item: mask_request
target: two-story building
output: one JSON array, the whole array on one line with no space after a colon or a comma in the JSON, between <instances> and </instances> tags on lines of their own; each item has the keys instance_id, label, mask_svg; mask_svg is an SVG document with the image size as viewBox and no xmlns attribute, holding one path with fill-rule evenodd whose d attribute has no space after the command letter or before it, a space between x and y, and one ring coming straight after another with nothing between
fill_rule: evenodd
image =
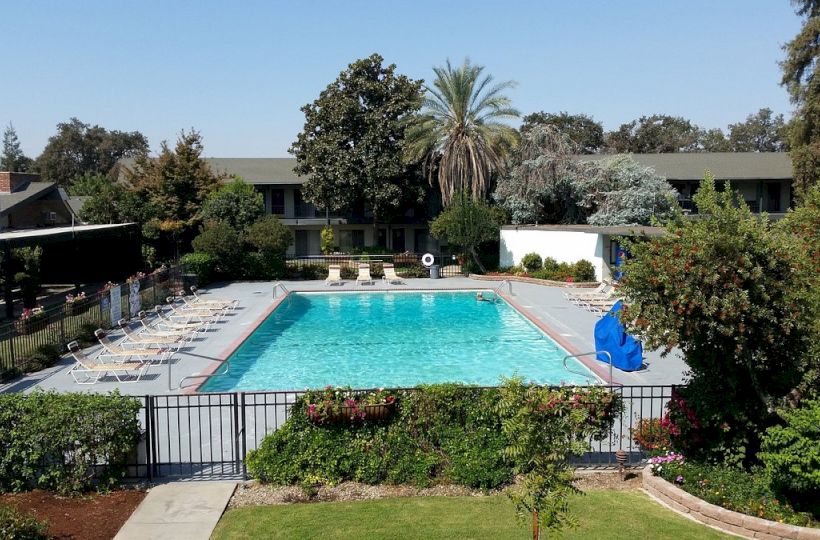
<instances>
[{"instance_id":1,"label":"two-story building","mask_svg":"<svg viewBox=\"0 0 820 540\"><path fill-rule=\"evenodd\" d=\"M725 152L721 153L677 153L655 154L632 154L633 158L642 165L653 168L658 174L666 178L678 192L678 200L683 209L692 213L698 213L692 201L692 196L696 193L707 169L713 174L719 189L728 181L733 190L739 192L751 210L756 213L767 212L772 219L780 219L793 202L792 181L793 177L791 160L788 153L780 152ZM612 157L607 155L582 156L582 159L600 160Z\"/></svg>"},{"instance_id":2,"label":"two-story building","mask_svg":"<svg viewBox=\"0 0 820 540\"><path fill-rule=\"evenodd\" d=\"M295 174L296 159L291 158L205 158L214 171L240 177L252 185L264 195L266 213L277 216L293 230L295 241L288 255L303 256L320 254L320 230L329 223L334 231L336 243L343 252L375 245L396 252L412 252L421 253L438 250L438 243L429 236L428 223L438 212L439 206L435 200L428 201L426 207L406 209L388 223L377 223L374 228L372 214L365 208L358 208L346 213L329 213L304 200L300 189L306 179Z\"/></svg>"}]
</instances>

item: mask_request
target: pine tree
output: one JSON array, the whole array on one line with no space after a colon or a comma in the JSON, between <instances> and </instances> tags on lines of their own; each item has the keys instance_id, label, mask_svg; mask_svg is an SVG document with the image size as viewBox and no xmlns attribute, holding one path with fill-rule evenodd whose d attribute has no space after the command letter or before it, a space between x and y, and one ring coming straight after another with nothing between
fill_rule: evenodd
<instances>
[{"instance_id":1,"label":"pine tree","mask_svg":"<svg viewBox=\"0 0 820 540\"><path fill-rule=\"evenodd\" d=\"M0 171L23 172L28 172L31 168L32 160L26 157L20 147L20 143L16 131L11 123L10 123L4 132L3 139L3 150L0 156Z\"/></svg>"}]
</instances>

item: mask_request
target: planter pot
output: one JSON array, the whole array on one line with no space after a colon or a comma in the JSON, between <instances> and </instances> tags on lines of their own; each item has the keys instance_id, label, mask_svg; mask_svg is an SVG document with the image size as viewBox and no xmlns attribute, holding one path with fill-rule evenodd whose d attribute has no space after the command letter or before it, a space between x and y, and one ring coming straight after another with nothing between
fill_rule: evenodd
<instances>
[{"instance_id":1,"label":"planter pot","mask_svg":"<svg viewBox=\"0 0 820 540\"><path fill-rule=\"evenodd\" d=\"M308 411L308 417L315 423L334 424L351 423L361 420L355 416L356 409L364 412L364 418L362 420L372 422L381 422L385 421L391 417L395 409L395 402L388 404L383 404L365 405L357 407L342 406L338 412L324 417L324 419L317 413L312 414Z\"/></svg>"},{"instance_id":2,"label":"planter pot","mask_svg":"<svg viewBox=\"0 0 820 540\"><path fill-rule=\"evenodd\" d=\"M47 322L44 316L39 318L22 320L15 321L15 326L18 333L22 335L25 335L33 333L43 329L47 326Z\"/></svg>"},{"instance_id":3,"label":"planter pot","mask_svg":"<svg viewBox=\"0 0 820 540\"><path fill-rule=\"evenodd\" d=\"M78 301L70 302L65 304L65 313L70 316L77 315L84 313L88 310L91 304L89 300L82 300Z\"/></svg>"}]
</instances>

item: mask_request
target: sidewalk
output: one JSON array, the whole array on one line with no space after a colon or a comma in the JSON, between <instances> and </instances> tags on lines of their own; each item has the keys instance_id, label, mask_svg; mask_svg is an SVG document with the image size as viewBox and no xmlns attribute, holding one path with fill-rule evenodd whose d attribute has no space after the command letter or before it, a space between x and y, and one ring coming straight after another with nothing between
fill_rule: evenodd
<instances>
[{"instance_id":1,"label":"sidewalk","mask_svg":"<svg viewBox=\"0 0 820 540\"><path fill-rule=\"evenodd\" d=\"M176 482L157 486L151 489L148 494L116 535L114 540L174 540L183 538L187 540L208 540L228 503L236 487L236 482L204 482Z\"/></svg>"}]
</instances>

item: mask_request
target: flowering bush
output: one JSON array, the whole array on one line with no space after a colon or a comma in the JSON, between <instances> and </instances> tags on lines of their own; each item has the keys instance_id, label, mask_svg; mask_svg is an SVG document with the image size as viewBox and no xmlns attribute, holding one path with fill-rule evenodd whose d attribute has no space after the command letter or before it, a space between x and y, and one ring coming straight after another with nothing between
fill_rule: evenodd
<instances>
[{"instance_id":1,"label":"flowering bush","mask_svg":"<svg viewBox=\"0 0 820 540\"><path fill-rule=\"evenodd\" d=\"M137 272L136 274L127 278L127 282L130 283L141 280L142 279L146 276L146 274L142 272Z\"/></svg>"},{"instance_id":2,"label":"flowering bush","mask_svg":"<svg viewBox=\"0 0 820 540\"><path fill-rule=\"evenodd\" d=\"M723 465L706 465L684 460L682 455L670 453L650 459L653 474L675 484L682 489L703 500L730 510L770 520L804 526L819 526L820 522L810 514L796 511L794 507L784 499L780 498L770 485L767 475L760 469L745 470Z\"/></svg>"},{"instance_id":3,"label":"flowering bush","mask_svg":"<svg viewBox=\"0 0 820 540\"><path fill-rule=\"evenodd\" d=\"M27 308L23 309L19 320L23 321L36 320L40 318L44 317L45 313L43 306L37 306L33 308Z\"/></svg>"},{"instance_id":4,"label":"flowering bush","mask_svg":"<svg viewBox=\"0 0 820 540\"><path fill-rule=\"evenodd\" d=\"M117 285L117 284L110 281L108 281L101 289L100 293L105 293Z\"/></svg>"},{"instance_id":5,"label":"flowering bush","mask_svg":"<svg viewBox=\"0 0 820 540\"><path fill-rule=\"evenodd\" d=\"M77 302L81 302L87 299L86 293L85 292L81 292L75 295L71 294L66 295L66 303L72 304L73 303Z\"/></svg>"},{"instance_id":6,"label":"flowering bush","mask_svg":"<svg viewBox=\"0 0 820 540\"><path fill-rule=\"evenodd\" d=\"M346 420L357 422L369 419L383 419L384 411L380 410L376 414L376 408L381 409L385 406L392 406L396 401L396 397L392 392L382 389L369 392L353 393L350 388L335 388L328 386L322 390L308 391L305 395L304 400L308 417L317 424L331 423Z\"/></svg>"},{"instance_id":7,"label":"flowering bush","mask_svg":"<svg viewBox=\"0 0 820 540\"><path fill-rule=\"evenodd\" d=\"M655 418L647 418L641 419L636 427L632 429L632 437L634 442L644 450L650 453L655 453L667 451L671 449L671 442L668 419L668 415L666 415L663 420Z\"/></svg>"}]
</instances>

